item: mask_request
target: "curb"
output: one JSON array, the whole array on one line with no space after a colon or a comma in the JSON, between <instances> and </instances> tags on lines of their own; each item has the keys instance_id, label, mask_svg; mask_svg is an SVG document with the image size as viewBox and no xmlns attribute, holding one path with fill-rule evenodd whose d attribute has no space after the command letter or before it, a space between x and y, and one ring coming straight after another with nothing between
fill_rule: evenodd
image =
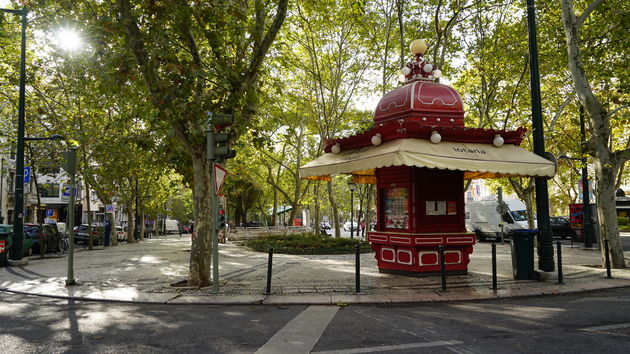
<instances>
[{"instance_id":1,"label":"curb","mask_svg":"<svg viewBox=\"0 0 630 354\"><path fill-rule=\"evenodd\" d=\"M223 305L227 306L244 305L276 306L281 305L337 305L341 306L350 305L383 305L435 303L484 301L515 298L524 298L568 295L582 293L586 293L630 287L630 284L617 284L610 286L599 284L583 284L574 288L560 288L568 285L554 284L560 287L552 290L535 289L511 292L504 289L505 294L501 294L501 288L497 291L489 290L484 290L476 295L471 295L456 291L442 292L438 290L433 292L421 293L364 294L352 295L332 294L328 295L320 294L311 296L283 295L238 295L234 296L196 295L178 295L174 294L172 298L164 301L150 301L94 298L87 296L70 296L47 294L43 294L0 288L0 292L22 295L85 302L92 302L157 305Z\"/></svg>"}]
</instances>

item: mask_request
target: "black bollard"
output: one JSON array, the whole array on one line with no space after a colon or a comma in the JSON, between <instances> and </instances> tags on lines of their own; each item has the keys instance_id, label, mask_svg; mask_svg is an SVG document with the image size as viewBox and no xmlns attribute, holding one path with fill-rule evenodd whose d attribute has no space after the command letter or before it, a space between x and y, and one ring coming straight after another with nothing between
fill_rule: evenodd
<instances>
[{"instance_id":1,"label":"black bollard","mask_svg":"<svg viewBox=\"0 0 630 354\"><path fill-rule=\"evenodd\" d=\"M611 279L612 277L611 272L611 268L609 252L609 242L608 240L604 240L605 250L605 257L607 273L607 278Z\"/></svg>"},{"instance_id":2,"label":"black bollard","mask_svg":"<svg viewBox=\"0 0 630 354\"><path fill-rule=\"evenodd\" d=\"M355 281L356 293L360 293L360 244L356 244L358 245L355 245Z\"/></svg>"},{"instance_id":3,"label":"black bollard","mask_svg":"<svg viewBox=\"0 0 630 354\"><path fill-rule=\"evenodd\" d=\"M446 291L447 290L446 285L446 269L444 253L444 246L440 244L439 248L439 252L441 271L441 281L442 291Z\"/></svg>"},{"instance_id":4,"label":"black bollard","mask_svg":"<svg viewBox=\"0 0 630 354\"><path fill-rule=\"evenodd\" d=\"M562 262L561 245L560 241L557 241L557 253L558 273L558 284L563 284L563 277Z\"/></svg>"},{"instance_id":5,"label":"black bollard","mask_svg":"<svg viewBox=\"0 0 630 354\"><path fill-rule=\"evenodd\" d=\"M496 244L492 242L492 287L493 291L498 289L497 284L497 267L496 248Z\"/></svg>"},{"instance_id":6,"label":"black bollard","mask_svg":"<svg viewBox=\"0 0 630 354\"><path fill-rule=\"evenodd\" d=\"M267 280L266 291L266 295L271 295L271 285L272 269L273 249L269 247L268 254L268 269Z\"/></svg>"}]
</instances>

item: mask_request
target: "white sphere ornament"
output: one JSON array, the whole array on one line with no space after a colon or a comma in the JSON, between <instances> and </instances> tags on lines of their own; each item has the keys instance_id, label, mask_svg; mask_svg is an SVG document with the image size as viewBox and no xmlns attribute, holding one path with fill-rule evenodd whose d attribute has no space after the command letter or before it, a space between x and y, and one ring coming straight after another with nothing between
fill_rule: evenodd
<instances>
[{"instance_id":1,"label":"white sphere ornament","mask_svg":"<svg viewBox=\"0 0 630 354\"><path fill-rule=\"evenodd\" d=\"M441 142L441 135L436 131L434 131L431 133L430 140L432 143L437 144Z\"/></svg>"},{"instance_id":2,"label":"white sphere ornament","mask_svg":"<svg viewBox=\"0 0 630 354\"><path fill-rule=\"evenodd\" d=\"M341 148L339 144L340 143L338 143L334 144L331 148L331 152L335 154L337 154L341 152Z\"/></svg>"},{"instance_id":3,"label":"white sphere ornament","mask_svg":"<svg viewBox=\"0 0 630 354\"><path fill-rule=\"evenodd\" d=\"M411 73L411 69L408 67L406 66L401 69L403 70L401 70L403 75L405 75L405 76L410 74Z\"/></svg>"},{"instance_id":4,"label":"white sphere ornament","mask_svg":"<svg viewBox=\"0 0 630 354\"><path fill-rule=\"evenodd\" d=\"M412 41L410 45L410 51L414 54L423 54L426 52L427 48L426 42L422 39L417 39L413 41Z\"/></svg>"},{"instance_id":5,"label":"white sphere ornament","mask_svg":"<svg viewBox=\"0 0 630 354\"><path fill-rule=\"evenodd\" d=\"M433 77L435 78L439 78L443 75L442 74L441 70L437 69L433 71Z\"/></svg>"},{"instance_id":6,"label":"white sphere ornament","mask_svg":"<svg viewBox=\"0 0 630 354\"><path fill-rule=\"evenodd\" d=\"M371 139L371 143L375 146L377 146L381 144L382 142L382 138L380 133L376 133Z\"/></svg>"},{"instance_id":7,"label":"white sphere ornament","mask_svg":"<svg viewBox=\"0 0 630 354\"><path fill-rule=\"evenodd\" d=\"M425 64L423 68L423 72L424 71L428 73L430 73L433 69L433 65L429 63L430 64Z\"/></svg>"},{"instance_id":8,"label":"white sphere ornament","mask_svg":"<svg viewBox=\"0 0 630 354\"><path fill-rule=\"evenodd\" d=\"M498 134L496 134L493 140L493 145L497 147L501 147L504 143L504 138L500 137L502 136Z\"/></svg>"}]
</instances>

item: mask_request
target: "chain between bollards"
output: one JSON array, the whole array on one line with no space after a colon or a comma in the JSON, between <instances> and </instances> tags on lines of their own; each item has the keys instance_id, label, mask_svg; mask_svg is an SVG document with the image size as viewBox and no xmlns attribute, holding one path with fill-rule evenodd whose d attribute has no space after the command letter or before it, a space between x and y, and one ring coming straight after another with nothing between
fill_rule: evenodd
<instances>
[{"instance_id":1,"label":"chain between bollards","mask_svg":"<svg viewBox=\"0 0 630 354\"><path fill-rule=\"evenodd\" d=\"M360 293L361 292L360 287L360 244L356 244L358 245L355 245L355 289L356 293Z\"/></svg>"},{"instance_id":2,"label":"chain between bollards","mask_svg":"<svg viewBox=\"0 0 630 354\"><path fill-rule=\"evenodd\" d=\"M605 250L605 257L607 273L607 278L610 279L612 278L611 272L611 268L609 250L609 242L608 240L604 240Z\"/></svg>"},{"instance_id":3,"label":"chain between bollards","mask_svg":"<svg viewBox=\"0 0 630 354\"><path fill-rule=\"evenodd\" d=\"M269 248L268 253L268 261L267 274L266 295L271 295L271 289L272 269L273 249L274 248Z\"/></svg>"},{"instance_id":4,"label":"chain between bollards","mask_svg":"<svg viewBox=\"0 0 630 354\"><path fill-rule=\"evenodd\" d=\"M563 284L563 277L562 262L561 243L560 241L557 241L556 246L557 244L557 255L558 275L558 284Z\"/></svg>"},{"instance_id":5,"label":"chain between bollards","mask_svg":"<svg viewBox=\"0 0 630 354\"><path fill-rule=\"evenodd\" d=\"M441 270L441 287L442 292L447 290L446 283L446 267L444 253L444 246L440 244L439 249L440 264Z\"/></svg>"},{"instance_id":6,"label":"chain between bollards","mask_svg":"<svg viewBox=\"0 0 630 354\"><path fill-rule=\"evenodd\" d=\"M493 291L498 289L497 284L497 264L496 247L496 243L492 243L492 287Z\"/></svg>"}]
</instances>

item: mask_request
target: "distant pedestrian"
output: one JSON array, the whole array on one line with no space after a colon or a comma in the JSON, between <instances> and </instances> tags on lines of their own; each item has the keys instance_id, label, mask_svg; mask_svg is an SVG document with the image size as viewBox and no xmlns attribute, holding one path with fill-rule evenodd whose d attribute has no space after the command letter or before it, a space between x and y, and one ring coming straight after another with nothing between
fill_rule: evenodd
<instances>
[{"instance_id":1,"label":"distant pedestrian","mask_svg":"<svg viewBox=\"0 0 630 354\"><path fill-rule=\"evenodd\" d=\"M111 225L109 221L107 220L105 220L104 227L104 246L110 246L111 230Z\"/></svg>"},{"instance_id":2,"label":"distant pedestrian","mask_svg":"<svg viewBox=\"0 0 630 354\"><path fill-rule=\"evenodd\" d=\"M191 222L190 227L190 231L192 236L191 237L194 242L195 238L194 223L195 222Z\"/></svg>"}]
</instances>

